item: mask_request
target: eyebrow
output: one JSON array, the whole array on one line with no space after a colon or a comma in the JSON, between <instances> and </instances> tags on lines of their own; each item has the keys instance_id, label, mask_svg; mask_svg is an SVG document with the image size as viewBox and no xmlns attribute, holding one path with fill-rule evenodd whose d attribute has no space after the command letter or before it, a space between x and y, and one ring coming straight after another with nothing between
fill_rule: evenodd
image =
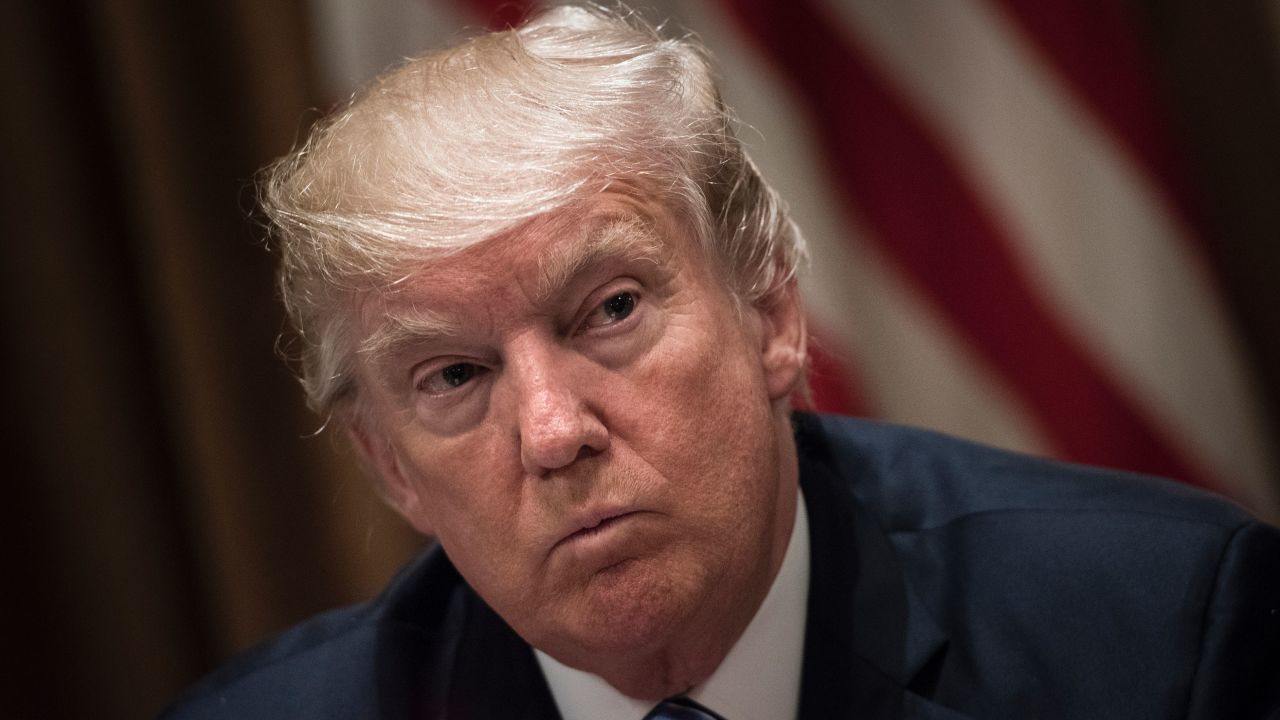
<instances>
[{"instance_id":1,"label":"eyebrow","mask_svg":"<svg viewBox=\"0 0 1280 720\"><path fill-rule=\"evenodd\" d=\"M636 215L607 216L589 230L581 241L562 244L552 249L540 262L536 301L544 303L563 291L584 270L611 260L619 259L631 262L648 262L661 266L667 259L670 249L657 236L651 223Z\"/></svg>"},{"instance_id":2,"label":"eyebrow","mask_svg":"<svg viewBox=\"0 0 1280 720\"><path fill-rule=\"evenodd\" d=\"M535 302L542 304L564 291L579 274L590 268L614 259L632 262L649 262L662 266L668 257L669 249L658 237L650 223L642 217L633 215L613 215L598 219L581 240L557 245L538 264L538 279ZM386 319L359 344L357 352L375 365L394 357L408 347L439 341L459 334L462 328L456 320L431 310L415 306L407 310L386 310ZM518 242L514 237L507 242Z\"/></svg>"},{"instance_id":3,"label":"eyebrow","mask_svg":"<svg viewBox=\"0 0 1280 720\"><path fill-rule=\"evenodd\" d=\"M371 364L376 365L394 356L409 346L455 336L460 330L459 323L440 314L415 306L407 311L387 310L385 321L358 345L357 353L368 358Z\"/></svg>"}]
</instances>

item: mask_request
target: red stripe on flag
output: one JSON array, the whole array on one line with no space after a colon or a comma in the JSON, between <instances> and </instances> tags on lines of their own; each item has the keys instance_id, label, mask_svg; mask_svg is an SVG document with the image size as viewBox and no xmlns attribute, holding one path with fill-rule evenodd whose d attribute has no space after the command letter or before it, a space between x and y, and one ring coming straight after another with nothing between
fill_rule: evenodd
<instances>
[{"instance_id":1,"label":"red stripe on flag","mask_svg":"<svg viewBox=\"0 0 1280 720\"><path fill-rule=\"evenodd\" d=\"M1046 57L1066 86L1074 91L1075 100L1111 132L1118 146L1127 151L1169 201L1180 220L1198 229L1203 228L1188 176L1178 154L1162 103L1155 93L1154 75L1145 40L1138 31L1128 3L1112 0L1085 2L1078 0L995 0L996 10L1003 9L1033 47ZM1203 252L1202 235L1193 233L1197 252Z\"/></svg>"},{"instance_id":2,"label":"red stripe on flag","mask_svg":"<svg viewBox=\"0 0 1280 720\"><path fill-rule=\"evenodd\" d=\"M542 4L534 0L454 0L460 5L464 7L482 21L492 30L503 30L518 26L533 13L532 12Z\"/></svg>"},{"instance_id":3,"label":"red stripe on flag","mask_svg":"<svg viewBox=\"0 0 1280 720\"><path fill-rule=\"evenodd\" d=\"M852 361L837 350L835 344L825 339L817 329L811 317L808 322L810 339L808 348L809 358L809 387L811 395L811 407L805 408L816 411L849 415L868 415L868 407L852 369L854 365Z\"/></svg>"},{"instance_id":4,"label":"red stripe on flag","mask_svg":"<svg viewBox=\"0 0 1280 720\"><path fill-rule=\"evenodd\" d=\"M1171 445L1127 402L1121 389L1064 333L1012 257L1004 233L938 143L875 71L871 62L832 29L828 19L804 1L783 5L765 0L725 0L742 24L801 93L824 145L831 172L850 202L856 204L886 253L934 305L971 340L978 352L1029 402L1045 436L1069 459L1156 473L1204 485L1207 477L1179 448Z\"/></svg>"}]
</instances>

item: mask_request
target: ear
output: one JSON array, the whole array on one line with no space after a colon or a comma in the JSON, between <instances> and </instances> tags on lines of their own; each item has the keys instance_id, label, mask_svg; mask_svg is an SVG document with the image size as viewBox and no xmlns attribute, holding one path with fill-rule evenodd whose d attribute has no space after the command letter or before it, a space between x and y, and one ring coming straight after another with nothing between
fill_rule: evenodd
<instances>
[{"instance_id":1,"label":"ear","mask_svg":"<svg viewBox=\"0 0 1280 720\"><path fill-rule=\"evenodd\" d=\"M380 495L419 532L425 535L433 535L433 526L426 511L428 506L423 495L423 489L407 474L391 441L374 420L357 410L346 424L347 434L363 463L373 475Z\"/></svg>"},{"instance_id":2,"label":"ear","mask_svg":"<svg viewBox=\"0 0 1280 720\"><path fill-rule=\"evenodd\" d=\"M783 287L760 302L757 307L761 320L761 338L762 366L769 396L772 401L787 400L802 382L807 361L807 333L806 322L796 282L792 280Z\"/></svg>"}]
</instances>

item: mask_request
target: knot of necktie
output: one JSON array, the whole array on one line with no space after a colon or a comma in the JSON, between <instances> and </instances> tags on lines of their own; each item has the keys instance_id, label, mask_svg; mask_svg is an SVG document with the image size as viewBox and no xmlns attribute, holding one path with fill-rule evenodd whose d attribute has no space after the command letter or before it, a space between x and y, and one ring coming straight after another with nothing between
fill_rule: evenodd
<instances>
[{"instance_id":1,"label":"knot of necktie","mask_svg":"<svg viewBox=\"0 0 1280 720\"><path fill-rule=\"evenodd\" d=\"M682 696L675 696L661 702L645 716L643 720L725 720L724 718L690 699Z\"/></svg>"}]
</instances>

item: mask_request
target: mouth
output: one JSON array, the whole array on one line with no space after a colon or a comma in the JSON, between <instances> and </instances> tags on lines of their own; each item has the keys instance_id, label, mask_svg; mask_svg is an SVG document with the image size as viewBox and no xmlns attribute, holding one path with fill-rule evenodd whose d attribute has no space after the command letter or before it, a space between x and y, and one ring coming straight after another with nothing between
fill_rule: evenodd
<instances>
[{"instance_id":1,"label":"mouth","mask_svg":"<svg viewBox=\"0 0 1280 720\"><path fill-rule=\"evenodd\" d=\"M608 527L633 513L624 513L607 517L588 527L584 527L573 533L566 539L570 541L579 537L586 537L598 534L602 532Z\"/></svg>"},{"instance_id":2,"label":"mouth","mask_svg":"<svg viewBox=\"0 0 1280 720\"><path fill-rule=\"evenodd\" d=\"M573 524L574 529L562 536L560 540L556 543L556 547L585 542L605 534L615 526L632 516L638 514L638 511L622 510L620 511L610 511L591 514Z\"/></svg>"}]
</instances>

